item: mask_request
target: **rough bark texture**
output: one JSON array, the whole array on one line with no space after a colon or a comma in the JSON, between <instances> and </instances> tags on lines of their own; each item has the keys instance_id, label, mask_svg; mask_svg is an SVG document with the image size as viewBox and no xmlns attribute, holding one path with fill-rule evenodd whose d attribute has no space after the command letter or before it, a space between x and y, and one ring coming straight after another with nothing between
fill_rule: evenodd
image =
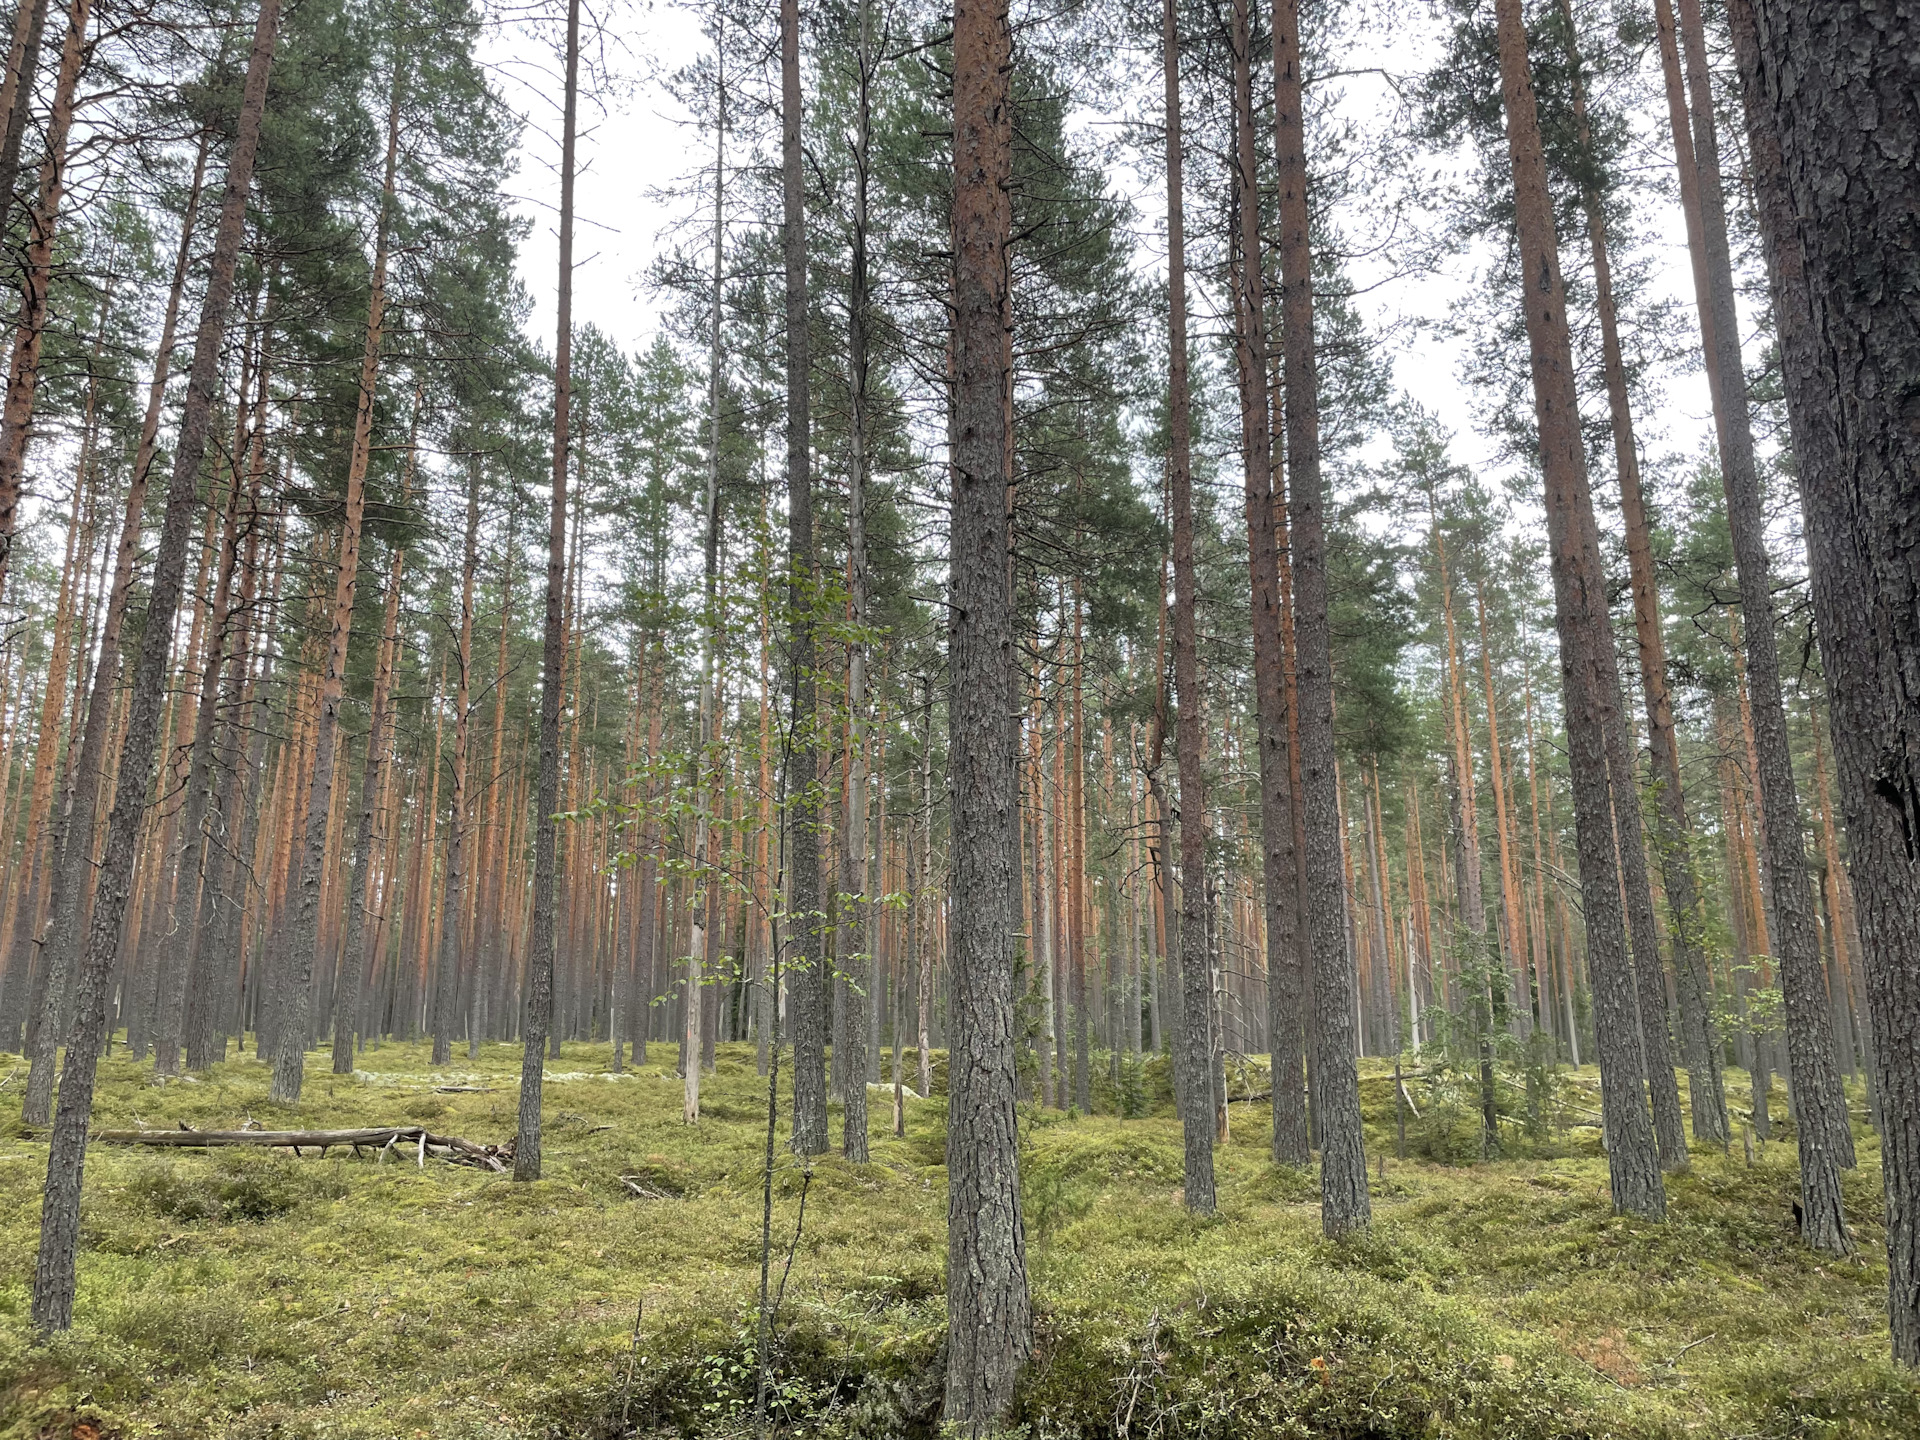
<instances>
[{"instance_id":1,"label":"rough bark texture","mask_svg":"<svg viewBox=\"0 0 1920 1440\"><path fill-rule=\"evenodd\" d=\"M534 858L523 1018L523 1055L513 1173L515 1181L536 1181L541 1175L542 1090L546 1044L553 1023L557 873L557 823L560 783L560 726L566 642L565 612L567 480L569 446L574 161L577 126L580 0L569 0L563 120L555 363L556 383L538 742Z\"/></svg>"},{"instance_id":2,"label":"rough bark texture","mask_svg":"<svg viewBox=\"0 0 1920 1440\"><path fill-rule=\"evenodd\" d=\"M1242 257L1237 332L1246 424L1244 473L1261 802L1262 866L1266 923L1267 1009L1272 1084L1272 1156L1276 1163L1303 1167L1311 1161L1304 1088L1304 977L1299 961L1299 912L1277 535L1265 299L1252 82L1252 39L1248 0L1234 0L1236 151L1235 177Z\"/></svg>"},{"instance_id":3,"label":"rough bark texture","mask_svg":"<svg viewBox=\"0 0 1920 1440\"><path fill-rule=\"evenodd\" d=\"M1663 963L1660 956L1642 824L1638 778L1616 655L1610 634L1594 641L1602 693L1610 697L1604 709L1604 739L1612 801L1615 845L1626 916L1642 1035L1642 1054L1661 1165L1669 1171L1686 1167L1688 1155L1674 1066Z\"/></svg>"},{"instance_id":4,"label":"rough bark texture","mask_svg":"<svg viewBox=\"0 0 1920 1440\"><path fill-rule=\"evenodd\" d=\"M262 623L258 602L262 532L270 523L259 508L260 484L264 477L264 385L256 389L255 417L248 469L249 496L237 613L241 616L239 633L226 661L227 674L220 695L221 718L214 767L218 782L212 806L202 893L186 963L186 991L181 1040L187 1066L198 1068L212 1063L217 1013L227 996L226 975L228 953L218 943L234 905L228 895L234 859L237 786L245 749L245 711L249 696L248 684L258 649L272 655L271 628Z\"/></svg>"},{"instance_id":5,"label":"rough bark texture","mask_svg":"<svg viewBox=\"0 0 1920 1440\"><path fill-rule=\"evenodd\" d=\"M1597 530L1587 478L1558 253L1520 0L1497 0L1500 66L1514 185L1523 298L1543 470L1579 859L1609 1150L1613 1203L1619 1211L1657 1219L1665 1214L1658 1146L1647 1104L1633 963L1628 954L1614 835L1614 796L1609 782L1607 728L1622 720L1618 671L1614 662Z\"/></svg>"},{"instance_id":6,"label":"rough bark texture","mask_svg":"<svg viewBox=\"0 0 1920 1440\"><path fill-rule=\"evenodd\" d=\"M859 10L858 105L854 151L856 196L853 226L849 305L849 384L852 413L848 514L849 617L856 632L848 647L847 669L849 769L846 787L843 868L847 892L842 899L840 956L849 972L847 1030L852 1045L864 1044L876 1004L868 924L872 892L868 810L866 642L859 632L868 623L865 509L868 457L868 184L872 21L870 0L863 0ZM852 1163L868 1161L867 1065L849 1065L843 1104L843 1155Z\"/></svg>"},{"instance_id":7,"label":"rough bark texture","mask_svg":"<svg viewBox=\"0 0 1920 1440\"><path fill-rule=\"evenodd\" d=\"M794 1049L793 1150L804 1155L824 1153L829 1147L826 1074L827 988L821 932L822 893L819 858L819 798L815 792L817 769L813 532L810 459L809 346L798 0L781 0L782 148L784 223L787 461L789 542L788 611L788 686L791 699L785 792L788 809L787 866L790 878L785 958Z\"/></svg>"},{"instance_id":8,"label":"rough bark texture","mask_svg":"<svg viewBox=\"0 0 1920 1440\"><path fill-rule=\"evenodd\" d=\"M1020 921L1012 825L1018 805L1017 732L1006 699L1014 666L1012 602L1008 584L1011 348L1011 31L1006 0L962 0L954 15L953 357L949 757L952 805L949 949L951 992L949 1108L948 1357L943 1422L965 1436L985 1435L1004 1417L1032 1342L1018 1176L1013 961Z\"/></svg>"},{"instance_id":9,"label":"rough bark texture","mask_svg":"<svg viewBox=\"0 0 1920 1440\"><path fill-rule=\"evenodd\" d=\"M1855 1162L1844 1097L1834 1059L1832 1025L1785 714L1762 500L1752 438L1700 0L1680 0L1681 35L1688 78L1707 285L1702 301L1704 346L1711 352L1708 370L1746 642L1745 663L1773 935L1786 1014L1786 1038L1801 1169L1801 1231L1809 1246L1832 1254L1849 1252L1838 1171Z\"/></svg>"},{"instance_id":10,"label":"rough bark texture","mask_svg":"<svg viewBox=\"0 0 1920 1440\"><path fill-rule=\"evenodd\" d=\"M336 984L333 1020L332 1073L352 1074L355 1035L361 999L374 957L365 942L369 876L376 819L385 773L391 685L399 642L399 604L405 549L396 545L391 553L362 778L359 812L349 873L348 910Z\"/></svg>"},{"instance_id":11,"label":"rough bark texture","mask_svg":"<svg viewBox=\"0 0 1920 1440\"><path fill-rule=\"evenodd\" d=\"M1722 1073L1722 1040L1710 1010L1711 991L1703 921L1690 850L1689 824L1682 786L1648 516L1645 508L1613 298L1605 220L1598 193L1590 185L1583 196L1594 262L1596 292L1633 596L1636 633L1656 797L1654 834L1669 911L1669 927L1695 1138L1722 1141L1731 1138ZM1668 0L1655 0L1664 70L1668 71L1669 108L1690 238L1697 227L1693 190L1695 175ZM1583 143L1588 139L1583 87L1575 90ZM1571 8L1563 12L1571 36Z\"/></svg>"},{"instance_id":12,"label":"rough bark texture","mask_svg":"<svg viewBox=\"0 0 1920 1440\"><path fill-rule=\"evenodd\" d=\"M181 846L175 878L175 911L170 932L161 938L156 964L157 1014L152 1018L156 1074L178 1073L183 1036L191 954L199 929L200 894L207 850L206 826L214 779L213 768L219 689L225 662L233 579L239 552L239 527L243 482L237 463L230 479L198 698L187 770L187 791L182 809ZM236 458L245 451L237 444ZM244 415L239 429L245 433Z\"/></svg>"},{"instance_id":13,"label":"rough bark texture","mask_svg":"<svg viewBox=\"0 0 1920 1440\"><path fill-rule=\"evenodd\" d=\"M1832 5L1803 0L1739 0L1729 7L1744 74L1761 224L1774 278L1788 406L1802 485L1813 597L1824 658L1842 811L1845 816L1880 1092L1893 1354L1906 1364L1920 1363L1920 492L1913 483L1920 466L1920 253L1913 245L1914 216L1920 208L1920 2L1888 0Z\"/></svg>"},{"instance_id":14,"label":"rough bark texture","mask_svg":"<svg viewBox=\"0 0 1920 1440\"><path fill-rule=\"evenodd\" d=\"M1315 350L1298 0L1276 0L1273 7L1286 433L1293 563L1300 770L1306 837L1304 862L1307 924L1315 997L1314 1117L1322 1140L1323 1230L1332 1237L1369 1223L1370 1211L1355 1053L1355 981L1344 933L1344 894L1335 757L1323 484L1320 471L1317 361Z\"/></svg>"},{"instance_id":15,"label":"rough bark texture","mask_svg":"<svg viewBox=\"0 0 1920 1440\"><path fill-rule=\"evenodd\" d=\"M0 184L0 223L10 227L18 182L22 148L32 106L47 13L50 7L47 0L23 0L16 10L4 84L0 94Z\"/></svg>"},{"instance_id":16,"label":"rough bark texture","mask_svg":"<svg viewBox=\"0 0 1920 1440\"><path fill-rule=\"evenodd\" d=\"M450 775L450 815L443 875L442 909L434 1013L432 1060L437 1065L450 1062L452 1040L461 1023L457 1005L466 947L463 943L471 823L469 789L471 714L470 700L474 598L480 507L479 458L474 454L468 459L469 470L463 551L460 619L455 652L454 745ZM469 1022L468 1034L476 1034Z\"/></svg>"},{"instance_id":17,"label":"rough bark texture","mask_svg":"<svg viewBox=\"0 0 1920 1440\"><path fill-rule=\"evenodd\" d=\"M1214 1122L1210 1100L1211 1038L1211 984L1207 947L1206 790L1202 761L1204 702L1198 673L1188 365L1186 323L1182 132L1179 82L1180 44L1175 0L1163 4L1163 50L1165 67L1169 276L1169 499L1173 577L1172 621L1176 712L1176 757L1179 787L1179 970L1181 999L1177 1065L1180 1081L1177 1095L1184 1133L1184 1199L1190 1211L1212 1215L1216 1203L1213 1158Z\"/></svg>"},{"instance_id":18,"label":"rough bark texture","mask_svg":"<svg viewBox=\"0 0 1920 1440\"><path fill-rule=\"evenodd\" d=\"M280 14L279 0L263 0L256 23L166 501L146 620L129 697L121 760L85 953L75 975L74 1030L54 1116L32 1303L32 1326L42 1332L71 1327L81 1188L95 1074L104 1043L108 995L159 738L173 628L179 605L198 498L197 483L215 409L220 354L226 330Z\"/></svg>"}]
</instances>

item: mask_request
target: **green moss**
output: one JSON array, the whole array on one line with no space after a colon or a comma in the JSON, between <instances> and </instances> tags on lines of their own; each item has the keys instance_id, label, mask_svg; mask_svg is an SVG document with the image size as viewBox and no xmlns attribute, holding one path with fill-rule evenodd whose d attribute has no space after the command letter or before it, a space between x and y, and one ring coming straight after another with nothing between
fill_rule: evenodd
<instances>
[{"instance_id":1,"label":"green moss","mask_svg":"<svg viewBox=\"0 0 1920 1440\"><path fill-rule=\"evenodd\" d=\"M1491 1164L1421 1136L1452 1078L1414 1077L1409 1160L1396 1160L1392 1080L1374 1063L1363 1068L1376 1217L1371 1231L1331 1243L1320 1236L1316 1174L1268 1164L1265 1104L1235 1102L1230 1139L1217 1151L1220 1215L1202 1222L1181 1208L1182 1140L1151 1063L1129 1092L1149 1117L1074 1119L1022 1109L1023 1186L1038 1334L1014 1422L1027 1436L1414 1437L1896 1437L1920 1433L1920 1384L1887 1363L1877 1144L1860 1126L1861 1168L1844 1182L1861 1255L1839 1263L1802 1250L1791 1229L1792 1145L1770 1143L1751 1166L1704 1147L1669 1185L1671 1220L1655 1226L1612 1216L1596 1132L1577 1123L1593 1098L1593 1072L1555 1077L1537 1134L1515 1125L1510 1151ZM432 1161L97 1148L89 1155L76 1329L42 1349L27 1345L26 1318L45 1139L0 1139L0 1437L69 1436L84 1418L112 1437L554 1437L737 1433L752 1399L765 1096L750 1047L724 1046L698 1128L680 1122L681 1083L656 1064L609 1077L605 1048L568 1045L547 1082L546 1179L531 1185ZM906 1138L888 1134L889 1104L875 1091L873 1163L801 1162L777 1144L773 1282L793 1257L779 1322L774 1413L789 1434L930 1437L936 1420L944 1328L944 1097L906 1099ZM490 1045L458 1076L434 1073L426 1046L387 1044L366 1051L356 1077L333 1077L317 1052L299 1108L267 1104L268 1071L250 1055L164 1089L117 1052L104 1063L96 1123L236 1127L251 1118L321 1128L430 1118L434 1130L497 1143L512 1133L519 1050ZM1264 1088L1257 1064L1232 1082L1237 1095Z\"/></svg>"}]
</instances>

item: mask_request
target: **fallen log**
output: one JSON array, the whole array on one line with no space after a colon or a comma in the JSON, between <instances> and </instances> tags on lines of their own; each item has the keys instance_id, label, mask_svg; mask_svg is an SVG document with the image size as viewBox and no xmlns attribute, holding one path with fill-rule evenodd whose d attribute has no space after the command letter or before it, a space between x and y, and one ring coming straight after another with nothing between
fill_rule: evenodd
<instances>
[{"instance_id":1,"label":"fallen log","mask_svg":"<svg viewBox=\"0 0 1920 1440\"><path fill-rule=\"evenodd\" d=\"M459 1137L434 1135L418 1124L349 1130L275 1131L260 1129L201 1131L183 1128L175 1130L102 1130L92 1136L97 1143L196 1148L239 1146L291 1149L297 1156L305 1149L318 1149L323 1156L330 1147L350 1147L357 1153L364 1147L379 1152L380 1158L403 1142L415 1146L417 1162L423 1168L428 1154L455 1163L497 1172L506 1172L513 1152L511 1142L504 1146L481 1145Z\"/></svg>"}]
</instances>

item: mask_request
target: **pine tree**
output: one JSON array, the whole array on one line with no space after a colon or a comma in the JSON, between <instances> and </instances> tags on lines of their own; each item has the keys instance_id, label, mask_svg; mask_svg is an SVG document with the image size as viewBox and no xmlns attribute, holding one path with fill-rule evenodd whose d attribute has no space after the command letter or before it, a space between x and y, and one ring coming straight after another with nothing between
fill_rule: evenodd
<instances>
[{"instance_id":1,"label":"pine tree","mask_svg":"<svg viewBox=\"0 0 1920 1440\"><path fill-rule=\"evenodd\" d=\"M1920 888L1914 884L1914 835L1920 831L1920 719L1910 678L1920 649L1919 556L1908 541L1914 522L1915 437L1887 386L1888 377L1915 373L1914 327L1895 318L1910 311L1916 287L1912 250L1902 239L1916 188L1911 164L1897 158L1898 140L1920 128L1912 50L1920 13L1912 3L1832 8L1778 0L1737 0L1729 8L1746 91L1748 127L1782 342L1785 385L1806 510L1810 572L1833 724L1835 757L1858 906L1883 1118L1882 1161L1887 1203L1891 1333L1895 1360L1920 1365L1920 1050L1913 1025L1920 1008ZM1862 264L1874 265L1885 278L1869 291L1854 283Z\"/></svg>"}]
</instances>

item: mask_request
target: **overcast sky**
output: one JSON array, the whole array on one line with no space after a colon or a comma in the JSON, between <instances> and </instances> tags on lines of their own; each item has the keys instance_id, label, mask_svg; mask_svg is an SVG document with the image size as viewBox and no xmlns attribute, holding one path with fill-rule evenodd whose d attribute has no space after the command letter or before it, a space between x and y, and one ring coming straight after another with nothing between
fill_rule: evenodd
<instances>
[{"instance_id":1,"label":"overcast sky","mask_svg":"<svg viewBox=\"0 0 1920 1440\"><path fill-rule=\"evenodd\" d=\"M664 0L648 4L623 3L608 21L615 39L603 50L614 84L583 104L576 234L575 321L595 324L630 352L649 342L658 329L659 306L643 279L673 215L648 196L711 162L711 138L691 125L660 79L698 56L706 43L691 13ZM545 348L552 345L558 145L558 63L549 52L557 27L541 43L513 30L496 33L488 57L510 100L529 121L511 189L533 224L521 254L521 276L535 304L528 326ZM1364 125L1388 125L1396 103L1391 79L1423 70L1436 42L1428 7L1407 1L1384 9L1389 23L1366 27L1343 57L1343 70L1384 70L1388 76L1358 73L1341 80L1344 112ZM1455 459L1478 466L1494 466L1492 443L1476 431L1474 398L1460 373L1459 343L1424 327L1396 325L1391 356L1396 383L1453 431ZM1475 283L1476 256L1461 256L1440 274L1395 278L1391 253L1350 263L1362 314L1382 332L1398 320L1442 321ZM1644 452L1697 454L1711 431L1705 382L1696 370L1658 375L1659 406L1638 419ZM1678 208L1661 205L1635 219L1654 239L1652 291L1692 309L1691 280ZM1157 242L1163 202L1136 171L1113 172L1112 188L1133 198L1140 213L1141 269L1164 272ZM1663 167L1670 162L1663 115L1643 115L1630 165ZM1151 94L1129 99L1135 113L1158 113L1158 79ZM1584 269L1584 250L1575 254L1562 245L1568 270ZM1596 484L1610 487L1611 475L1595 475Z\"/></svg>"}]
</instances>

